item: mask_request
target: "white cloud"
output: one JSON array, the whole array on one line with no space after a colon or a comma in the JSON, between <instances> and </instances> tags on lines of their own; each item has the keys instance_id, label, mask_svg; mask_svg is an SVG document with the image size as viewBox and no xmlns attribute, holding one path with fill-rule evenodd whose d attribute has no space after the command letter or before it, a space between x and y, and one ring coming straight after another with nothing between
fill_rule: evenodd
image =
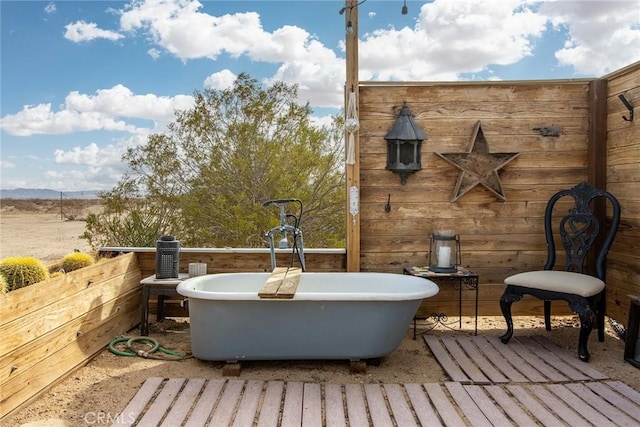
<instances>
[{"instance_id":1,"label":"white cloud","mask_svg":"<svg viewBox=\"0 0 640 427\"><path fill-rule=\"evenodd\" d=\"M629 1L595 2L587 1L543 3L527 0L502 0L487 6L486 0L436 0L422 6L415 24L401 28L387 28L360 35L359 52L360 80L395 80L418 81L459 80L462 74L486 71L490 65L511 65L532 54L536 44L549 29L549 21L557 25L577 19L566 11L589 18L582 25L578 18L572 28L570 44L557 54L559 65L574 65L577 72L600 75L631 62L629 50L637 45L637 33L626 23L619 32L612 34L604 18L601 31L588 32L598 17L616 16L616 20L628 19ZM134 3L121 13L120 24L123 31L142 31L148 33L159 47L180 59L215 58L224 53L234 57L245 56L252 61L279 64L276 73L263 80L267 84L280 81L299 85L299 99L316 107L342 107L345 72L345 61L304 29L293 25L285 25L270 32L264 30L259 14L252 12L214 16L201 12L202 4L196 1L177 1L150 1ZM209 87L224 87L230 76L214 74L204 82ZM624 46L613 55L603 47L608 45ZM619 59L607 62L604 58L612 56ZM592 37L580 36L582 29ZM377 18L375 12L369 12L369 18Z\"/></svg>"},{"instance_id":2,"label":"white cloud","mask_svg":"<svg viewBox=\"0 0 640 427\"><path fill-rule=\"evenodd\" d=\"M310 121L312 125L320 127L324 126L329 127L331 126L334 120L333 116L329 115L323 115L325 116L320 116L312 117Z\"/></svg>"},{"instance_id":3,"label":"white cloud","mask_svg":"<svg viewBox=\"0 0 640 427\"><path fill-rule=\"evenodd\" d=\"M54 158L56 163L61 164L77 164L95 167L104 165L110 163L113 156L114 151L116 151L117 157L119 159L125 150L115 150L113 145L108 145L107 147L101 148L95 143L91 143L87 146L83 147L74 147L71 151L66 151L58 149L54 150Z\"/></svg>"},{"instance_id":4,"label":"white cloud","mask_svg":"<svg viewBox=\"0 0 640 427\"><path fill-rule=\"evenodd\" d=\"M414 27L383 29L370 34L365 34L359 48L360 56L360 79L421 81L448 80L458 80L461 73L480 71L490 64L512 64L531 54L533 41L541 36L545 28L546 18L530 10L517 0L505 0L492 3L489 9L485 0L456 1L437 0L422 6L418 19Z\"/></svg>"},{"instance_id":5,"label":"white cloud","mask_svg":"<svg viewBox=\"0 0 640 427\"><path fill-rule=\"evenodd\" d=\"M103 130L135 132L135 127L98 112L81 112L69 110L63 110L56 112L52 111L51 104L41 104L33 106L25 106L21 112L4 116L0 121L0 128L11 135L22 136L28 136L40 134L64 134L81 131Z\"/></svg>"},{"instance_id":6,"label":"white cloud","mask_svg":"<svg viewBox=\"0 0 640 427\"><path fill-rule=\"evenodd\" d=\"M314 40L306 45L295 58L283 63L272 77L264 80L268 84L279 81L298 85L298 96L304 102L308 101L313 105L319 107L332 107L337 108L343 105L343 90L345 78L345 60L337 57L334 52L326 48L319 42Z\"/></svg>"},{"instance_id":7,"label":"white cloud","mask_svg":"<svg viewBox=\"0 0 640 427\"><path fill-rule=\"evenodd\" d=\"M459 80L461 74L486 71L491 64L506 65L513 64L532 54L536 42L548 31L550 21L556 26L569 25L570 40L556 55L559 65L573 65L579 74L602 75L636 60L640 29L629 24L629 5L638 1L575 1L541 2L530 0L501 0L488 6L486 0L437 0L422 5L418 18L412 27L380 29L360 36L359 54L360 80ZM157 59L163 50L183 61L200 58L216 59L222 54L238 57L245 56L252 61L279 64L277 71L265 81L268 85L278 80L299 85L299 100L320 107L339 107L343 104L344 60L304 29L293 25L285 25L270 32L264 30L260 16L254 12L239 13L216 16L201 12L202 4L195 0L147 1L134 1L120 12L120 31L132 33L138 31L148 34L158 48L149 49L148 54ZM213 74L205 82L206 87L224 87L230 76ZM100 32L94 25L78 21L78 31L87 39ZM619 25L619 30L611 32L612 21ZM368 12L369 18L376 18L376 12ZM107 32L118 38L118 33ZM612 51L609 46L618 47Z\"/></svg>"},{"instance_id":8,"label":"white cloud","mask_svg":"<svg viewBox=\"0 0 640 427\"><path fill-rule=\"evenodd\" d=\"M225 69L218 72L212 74L206 78L203 84L205 88L217 90L224 90L231 87L237 78L237 77L234 73L227 69Z\"/></svg>"},{"instance_id":9,"label":"white cloud","mask_svg":"<svg viewBox=\"0 0 640 427\"><path fill-rule=\"evenodd\" d=\"M17 166L13 163L8 161L0 161L0 169L11 169L16 167Z\"/></svg>"},{"instance_id":10,"label":"white cloud","mask_svg":"<svg viewBox=\"0 0 640 427\"><path fill-rule=\"evenodd\" d=\"M51 2L45 6L45 9L44 9L47 14L52 14L56 12L56 7L55 3Z\"/></svg>"},{"instance_id":11,"label":"white cloud","mask_svg":"<svg viewBox=\"0 0 640 427\"><path fill-rule=\"evenodd\" d=\"M112 31L99 29L95 23L89 23L82 21L78 21L76 22L65 26L66 30L64 36L65 38L74 42L79 42L90 41L96 39L107 39L113 41L119 40L124 37L123 35Z\"/></svg>"},{"instance_id":12,"label":"white cloud","mask_svg":"<svg viewBox=\"0 0 640 427\"><path fill-rule=\"evenodd\" d=\"M561 65L573 66L577 73L587 75L602 75L614 71L640 59L640 27L638 23L638 10L640 10L640 2L636 0L611 0L607 1L584 1L580 2L570 1L544 3L541 9L541 13L545 13L556 28L567 27L569 34L569 38L562 49L556 52L556 57Z\"/></svg>"},{"instance_id":13,"label":"white cloud","mask_svg":"<svg viewBox=\"0 0 640 427\"><path fill-rule=\"evenodd\" d=\"M63 134L75 132L103 130L126 132L133 134L147 134L153 131L163 130L166 125L175 119L174 110L184 110L192 107L193 97L185 95L178 95L174 97L162 97L152 94L136 95L122 85L117 85L109 89L98 90L94 96L73 91L66 97L64 105L60 111L53 111L51 104L41 104L34 106L24 106L22 111L4 116L0 120L0 128L11 135L24 136L39 134ZM151 122L148 127L141 127L128 122L124 119L147 120Z\"/></svg>"},{"instance_id":14,"label":"white cloud","mask_svg":"<svg viewBox=\"0 0 640 427\"><path fill-rule=\"evenodd\" d=\"M235 56L247 53L247 47L251 45L254 37L260 37L264 34L257 13L251 12L217 17L199 12L202 5L196 1L148 1L134 3L122 11L120 19L121 30L128 32L142 30L150 33L156 43L174 55L182 59L190 59L206 57L214 59L223 51Z\"/></svg>"},{"instance_id":15,"label":"white cloud","mask_svg":"<svg viewBox=\"0 0 640 427\"><path fill-rule=\"evenodd\" d=\"M154 59L158 59L161 55L162 54L160 50L153 48L152 48L147 51L148 52L146 53Z\"/></svg>"},{"instance_id":16,"label":"white cloud","mask_svg":"<svg viewBox=\"0 0 640 427\"><path fill-rule=\"evenodd\" d=\"M83 112L99 112L109 116L118 117L126 117L147 119L165 123L173 121L175 109L181 110L190 108L193 104L193 97L188 95L178 95L174 97L166 97L149 94L137 95L125 86L119 84L109 89L98 90L95 95L80 94L76 91L70 93L65 100L65 105L67 109Z\"/></svg>"},{"instance_id":17,"label":"white cloud","mask_svg":"<svg viewBox=\"0 0 640 427\"><path fill-rule=\"evenodd\" d=\"M57 165L65 165L64 170L48 170L43 175L50 181L51 188L62 188L67 191L84 189L107 190L113 188L113 184L127 171L127 165L121 161L126 149L146 143L146 136L138 135L102 147L93 142L83 147L77 146L69 150L55 149L54 154L54 160Z\"/></svg>"},{"instance_id":18,"label":"white cloud","mask_svg":"<svg viewBox=\"0 0 640 427\"><path fill-rule=\"evenodd\" d=\"M270 32L264 31L259 14L252 12L213 16L200 12L201 4L195 1L170 2L139 2L122 11L120 21L121 29L126 32L137 31L148 32L156 44L173 55L183 60L202 58L215 59L224 52L232 57L246 56L253 61L281 64L274 76L265 80L268 85L277 80L299 85L299 97L302 102L308 102L321 107L339 107L342 103L342 88L344 84L344 60L337 57L333 50L323 45L304 29L289 24ZM212 87L226 82L228 75L208 77L206 84Z\"/></svg>"},{"instance_id":19,"label":"white cloud","mask_svg":"<svg viewBox=\"0 0 640 427\"><path fill-rule=\"evenodd\" d=\"M93 168L67 170L63 171L53 170L47 170L43 173L44 183L34 184L30 181L25 181L21 184L11 186L14 188L18 187L31 188L40 188L44 187L54 189L60 189L63 191L84 191L91 190L106 191L112 189L115 182L120 179L124 171L121 169L114 169L107 167L97 169Z\"/></svg>"}]
</instances>

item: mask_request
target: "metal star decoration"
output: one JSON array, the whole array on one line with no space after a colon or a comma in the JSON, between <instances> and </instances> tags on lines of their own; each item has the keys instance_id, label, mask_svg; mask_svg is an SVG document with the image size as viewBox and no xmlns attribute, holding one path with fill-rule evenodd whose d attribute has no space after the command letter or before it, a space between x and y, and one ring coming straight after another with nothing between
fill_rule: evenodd
<instances>
[{"instance_id":1,"label":"metal star decoration","mask_svg":"<svg viewBox=\"0 0 640 427\"><path fill-rule=\"evenodd\" d=\"M451 198L451 202L455 201L465 194L477 185L481 184L503 201L507 200L503 190L498 171L511 161L517 157L520 153L490 153L487 141L483 134L480 121L478 121L472 136L468 152L464 153L434 153L460 170L455 187Z\"/></svg>"}]
</instances>

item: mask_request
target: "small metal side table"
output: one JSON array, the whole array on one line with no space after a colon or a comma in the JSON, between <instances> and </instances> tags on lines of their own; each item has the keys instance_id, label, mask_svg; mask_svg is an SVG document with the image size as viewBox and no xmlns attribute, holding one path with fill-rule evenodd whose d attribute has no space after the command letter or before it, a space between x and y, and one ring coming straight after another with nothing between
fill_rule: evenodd
<instances>
[{"instance_id":1,"label":"small metal side table","mask_svg":"<svg viewBox=\"0 0 640 427\"><path fill-rule=\"evenodd\" d=\"M475 289L475 320L474 334L477 335L478 301L479 275L463 267L458 267L457 272L453 273L438 273L430 271L428 267L419 267L413 266L404 268L404 274L411 275L424 278L432 281L439 286L452 285L459 291L458 296L458 328L462 329L462 288ZM434 327L438 324L446 325L443 321L447 316L443 313L435 313L430 316L434 319ZM414 337L416 337L416 319L414 316Z\"/></svg>"},{"instance_id":2,"label":"small metal side table","mask_svg":"<svg viewBox=\"0 0 640 427\"><path fill-rule=\"evenodd\" d=\"M186 273L179 273L178 278L156 279L155 275L150 276L140 281L143 287L142 292L142 298L141 319L140 328L142 336L148 336L149 328L149 302L151 295L157 295L157 321L162 321L164 318L164 302L165 296L179 296L176 288L179 283L190 276Z\"/></svg>"}]
</instances>

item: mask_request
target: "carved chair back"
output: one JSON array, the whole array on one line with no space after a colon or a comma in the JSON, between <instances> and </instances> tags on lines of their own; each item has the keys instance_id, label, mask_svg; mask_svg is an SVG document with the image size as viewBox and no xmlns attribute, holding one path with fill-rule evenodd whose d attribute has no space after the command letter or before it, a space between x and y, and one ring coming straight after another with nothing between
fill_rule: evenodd
<instances>
[{"instance_id":1,"label":"carved chair back","mask_svg":"<svg viewBox=\"0 0 640 427\"><path fill-rule=\"evenodd\" d=\"M606 257L616 234L620 220L620 205L617 199L609 192L595 188L586 182L582 182L570 189L562 190L553 195L547 205L545 213L545 232L548 254L544 270L550 270L554 268L556 255L554 236L554 230L559 230L559 239L565 251L565 270L594 275L604 281ZM573 198L574 205L559 222L559 229L553 226L553 215L555 203L567 196ZM596 214L596 203L598 199L609 200L612 210L611 220L607 227L605 218L599 219ZM594 247L597 251L594 256L588 257L590 252ZM587 267L588 263L593 259L593 269Z\"/></svg>"}]
</instances>

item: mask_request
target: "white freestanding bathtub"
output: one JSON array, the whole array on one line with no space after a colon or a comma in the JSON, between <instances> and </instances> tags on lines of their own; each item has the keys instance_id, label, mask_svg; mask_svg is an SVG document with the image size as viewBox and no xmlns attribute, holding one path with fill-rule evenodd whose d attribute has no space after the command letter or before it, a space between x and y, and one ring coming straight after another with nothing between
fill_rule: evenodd
<instances>
[{"instance_id":1,"label":"white freestanding bathtub","mask_svg":"<svg viewBox=\"0 0 640 427\"><path fill-rule=\"evenodd\" d=\"M204 360L235 362L245 360L344 359L351 361L382 357L395 350L400 344L422 300L438 293L439 287L429 280L408 275L385 273L304 273L301 276L294 299L260 299L257 293L271 274L267 273L232 273L206 275L187 279L177 286L178 293L188 298L192 350L194 357Z\"/></svg>"}]
</instances>

